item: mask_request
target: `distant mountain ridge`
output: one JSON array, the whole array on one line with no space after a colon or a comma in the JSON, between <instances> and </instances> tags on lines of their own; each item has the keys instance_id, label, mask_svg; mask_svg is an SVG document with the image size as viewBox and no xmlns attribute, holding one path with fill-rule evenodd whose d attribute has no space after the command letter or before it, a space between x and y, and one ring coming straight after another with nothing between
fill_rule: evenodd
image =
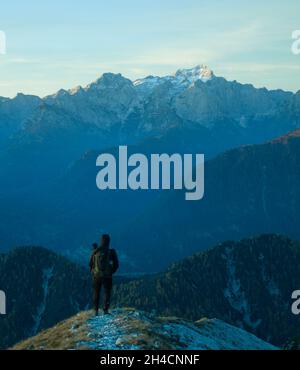
<instances>
[{"instance_id":1,"label":"distant mountain ridge","mask_svg":"<svg viewBox=\"0 0 300 370\"><path fill-rule=\"evenodd\" d=\"M35 144L42 143L47 148L47 141L54 138L58 142L70 142L71 137L64 137L65 129L70 130L70 135L81 135L82 149L99 149L123 142L133 143L142 138L164 133L173 127L184 127L189 130L189 125L213 129L217 133L221 124L226 122L228 130L234 132L240 144L245 142L239 129L247 133L246 143L264 140L299 127L299 117L294 112L300 108L298 94L277 90L257 89L250 85L227 81L221 77L216 77L207 66L196 66L195 68L178 70L174 76L156 77L151 76L133 82L119 74L106 73L96 81L84 88L80 87L69 90L59 90L56 94L41 98L19 94L15 99L6 99L0 102L0 131L8 125L7 120L15 122L12 132L12 141L7 143L8 146L23 146L25 142ZM271 122L277 119L276 126ZM233 146L229 141L227 148ZM78 153L73 146L74 154ZM289 120L285 120L288 113ZM282 119L281 124L278 119Z\"/></svg>"},{"instance_id":2,"label":"distant mountain ridge","mask_svg":"<svg viewBox=\"0 0 300 370\"><path fill-rule=\"evenodd\" d=\"M19 92L14 99L4 98L0 98L0 146L5 145L10 136L17 132L18 130L22 129L25 122L33 113L38 107L41 103L42 99L36 96L20 94Z\"/></svg>"},{"instance_id":3,"label":"distant mountain ridge","mask_svg":"<svg viewBox=\"0 0 300 370\"><path fill-rule=\"evenodd\" d=\"M200 249L205 249L224 240L233 239L237 240L253 235L276 232L287 235L295 239L300 239L298 223L300 216L300 129L261 145L248 145L228 151L205 163L205 191L204 198L199 202L186 202L181 191L163 193L147 212L143 212L133 219L120 226L115 231L116 244L122 248L131 262L133 268L153 272L153 265L158 270L164 268L171 262L182 258Z\"/></svg>"}]
</instances>

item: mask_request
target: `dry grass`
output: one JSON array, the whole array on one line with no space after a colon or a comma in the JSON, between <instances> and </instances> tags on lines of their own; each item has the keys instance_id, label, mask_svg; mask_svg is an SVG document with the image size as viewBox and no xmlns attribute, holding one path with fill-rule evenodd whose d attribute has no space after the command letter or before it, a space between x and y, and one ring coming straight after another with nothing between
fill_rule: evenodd
<instances>
[{"instance_id":1,"label":"dry grass","mask_svg":"<svg viewBox=\"0 0 300 370\"><path fill-rule=\"evenodd\" d=\"M76 343L88 341L87 334L87 328L86 323L87 319L91 317L92 313L91 311L87 311L79 314L58 324L51 328L43 331L36 336L28 339L17 344L10 349L15 350L49 350L62 349L60 350L76 348Z\"/></svg>"},{"instance_id":2,"label":"dry grass","mask_svg":"<svg viewBox=\"0 0 300 370\"><path fill-rule=\"evenodd\" d=\"M149 314L145 315L143 312L134 310L134 308L126 307L127 308L117 309L114 315L118 326L122 329L118 338L116 338L116 346L122 348L135 348L148 350L155 349L174 349L181 345L178 341L176 335L171 337L167 331L167 324L181 324L186 325L188 321L173 317L159 317ZM73 349L77 349L81 350L88 349L92 349L91 342L93 342L89 320L93 314L91 310L86 312L82 312L64 321L49 329L43 331L36 336L28 339L15 345L10 349L17 350L53 350L58 349L62 350ZM196 322L197 326L205 325L206 319ZM101 340L101 333L94 332L97 338Z\"/></svg>"}]
</instances>

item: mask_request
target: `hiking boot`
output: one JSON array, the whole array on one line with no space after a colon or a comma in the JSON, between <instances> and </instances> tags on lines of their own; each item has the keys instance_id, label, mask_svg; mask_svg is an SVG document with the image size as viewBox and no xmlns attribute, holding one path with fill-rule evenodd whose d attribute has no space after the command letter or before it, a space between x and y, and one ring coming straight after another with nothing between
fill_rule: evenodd
<instances>
[{"instance_id":1,"label":"hiking boot","mask_svg":"<svg viewBox=\"0 0 300 370\"><path fill-rule=\"evenodd\" d=\"M104 309L103 311L104 315L109 315L110 314L108 309Z\"/></svg>"}]
</instances>

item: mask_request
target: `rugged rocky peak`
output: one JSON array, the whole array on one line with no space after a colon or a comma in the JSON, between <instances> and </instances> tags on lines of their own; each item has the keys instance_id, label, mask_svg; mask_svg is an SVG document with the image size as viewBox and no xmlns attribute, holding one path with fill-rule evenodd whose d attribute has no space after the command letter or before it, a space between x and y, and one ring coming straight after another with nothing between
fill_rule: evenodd
<instances>
[{"instance_id":1,"label":"rugged rocky peak","mask_svg":"<svg viewBox=\"0 0 300 370\"><path fill-rule=\"evenodd\" d=\"M94 82L87 86L86 90L93 89L101 90L122 88L125 86L132 86L132 81L124 77L119 73L118 74L110 73L104 73L101 77Z\"/></svg>"},{"instance_id":2,"label":"rugged rocky peak","mask_svg":"<svg viewBox=\"0 0 300 370\"><path fill-rule=\"evenodd\" d=\"M4 137L9 136L23 127L24 121L33 114L33 113L38 107L42 103L42 99L38 97L33 95L29 95L18 93L15 97L11 99L7 98L0 98L0 134ZM6 132L2 132L3 128L6 128Z\"/></svg>"},{"instance_id":3,"label":"rugged rocky peak","mask_svg":"<svg viewBox=\"0 0 300 370\"><path fill-rule=\"evenodd\" d=\"M68 90L59 90L56 94L45 98L46 103L57 106L70 113L83 121L102 128L115 123L123 122L138 103L137 94L131 81L120 74L104 73L99 79L83 88L81 86Z\"/></svg>"},{"instance_id":4,"label":"rugged rocky peak","mask_svg":"<svg viewBox=\"0 0 300 370\"><path fill-rule=\"evenodd\" d=\"M169 95L175 95L194 85L198 81L206 82L214 76L212 71L205 65L197 65L196 67L187 69L180 69L176 71L174 75L168 75L163 77L155 76L150 75L145 78L135 80L133 83L137 90L139 92L143 94L151 93L155 90L162 85L165 85L169 91Z\"/></svg>"},{"instance_id":5,"label":"rugged rocky peak","mask_svg":"<svg viewBox=\"0 0 300 370\"><path fill-rule=\"evenodd\" d=\"M18 109L23 106L24 108L25 104L28 108L35 106L36 106L41 103L42 99L36 96L32 95L27 95L22 93L18 93L15 97L11 99L6 99L4 102L8 105L6 106L10 106L14 108L18 108Z\"/></svg>"},{"instance_id":6,"label":"rugged rocky peak","mask_svg":"<svg viewBox=\"0 0 300 370\"><path fill-rule=\"evenodd\" d=\"M200 80L204 82L205 82L211 79L214 75L212 70L206 65L201 64L203 65L198 65L193 68L187 69L179 69L175 74L175 78L179 81L177 82L185 83L191 85L197 81Z\"/></svg>"},{"instance_id":7,"label":"rugged rocky peak","mask_svg":"<svg viewBox=\"0 0 300 370\"><path fill-rule=\"evenodd\" d=\"M79 86L74 87L76 88L71 88L69 91L70 94L73 95L80 94L84 94L85 90L86 89L82 88L83 87L79 85Z\"/></svg>"}]
</instances>

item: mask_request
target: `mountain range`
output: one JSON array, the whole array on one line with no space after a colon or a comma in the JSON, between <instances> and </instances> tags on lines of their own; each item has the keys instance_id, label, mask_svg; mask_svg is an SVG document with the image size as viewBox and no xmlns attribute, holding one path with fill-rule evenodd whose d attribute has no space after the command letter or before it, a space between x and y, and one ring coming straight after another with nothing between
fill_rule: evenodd
<instances>
[{"instance_id":1,"label":"mountain range","mask_svg":"<svg viewBox=\"0 0 300 370\"><path fill-rule=\"evenodd\" d=\"M0 98L0 159L1 173L0 196L0 218L6 221L0 224L0 248L5 251L16 245L42 245L64 253L85 264L92 242L97 241L101 232L110 232L122 258L124 271L151 271L164 268L171 262L225 239L239 238L259 232L280 232L299 238L295 218L283 223L281 218L297 217L298 191L298 154L295 133L286 143L270 141L300 127L300 94L277 90L258 89L249 84L242 84L216 76L207 66L201 65L194 68L178 70L174 75L161 77L151 76L132 81L119 74L106 73L88 86L64 90L43 98L18 94L14 99ZM197 204L182 204L179 194L156 192L100 192L95 185L96 170L95 157L102 152L116 152L119 144L127 144L131 152L152 153L204 153L207 161L205 198ZM291 183L291 197L281 189ZM279 162L274 166L273 153ZM223 197L221 185L227 195ZM280 170L284 175L276 177ZM279 160L283 155L286 162Z\"/></svg>"}]
</instances>

